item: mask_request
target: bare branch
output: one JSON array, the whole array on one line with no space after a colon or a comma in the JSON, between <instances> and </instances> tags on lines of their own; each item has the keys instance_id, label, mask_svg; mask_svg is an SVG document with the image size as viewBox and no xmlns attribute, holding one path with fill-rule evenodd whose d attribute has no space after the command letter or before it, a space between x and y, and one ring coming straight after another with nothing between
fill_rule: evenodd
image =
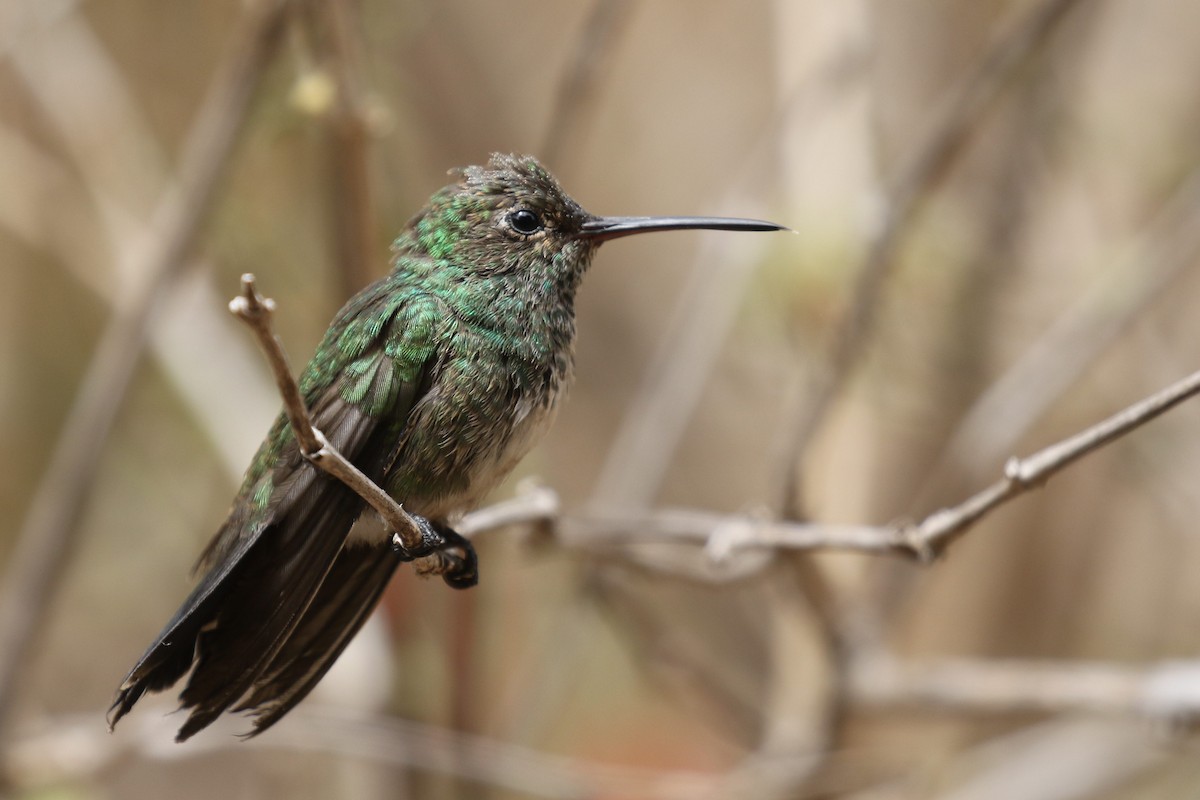
<instances>
[{"instance_id":1,"label":"bare branch","mask_svg":"<svg viewBox=\"0 0 1200 800\"><path fill-rule=\"evenodd\" d=\"M1184 179L1117 260L1110 270L1048 329L1013 365L974 402L947 443L918 496L925 495L952 474L972 476L999 456L1072 385L1130 327L1135 320L1191 267L1200 248L1200 170L1195 170ZM1005 419L1005 426L995 425L997 419Z\"/></svg>"},{"instance_id":2,"label":"bare branch","mask_svg":"<svg viewBox=\"0 0 1200 800\"><path fill-rule=\"evenodd\" d=\"M66 770L75 780L90 776L110 765L132 756L167 763L205 757L229 749L342 755L360 760L456 776L463 780L505 788L524 796L575 798L615 796L675 799L710 797L723 777L699 772L658 770L629 766L609 765L537 750L522 745L396 718L350 712L308 703L292 711L287 722L272 729L272 735L247 742L229 734L198 737L184 747L163 744L171 738L163 733L170 720L162 715L145 715L128 736L115 737L104 735L93 719L58 718L48 729L22 737L14 747L4 752L6 766L28 787L50 779L61 780ZM65 763L60 755L68 750L77 756ZM221 720L214 729L228 724Z\"/></svg>"},{"instance_id":3,"label":"bare branch","mask_svg":"<svg viewBox=\"0 0 1200 800\"><path fill-rule=\"evenodd\" d=\"M577 131L584 129L588 112L592 109L601 78L606 76L612 53L626 30L634 6L627 0L596 0L572 50L573 56L568 66L562 72L546 133L540 152L546 163L556 164L562 161L568 143L572 143Z\"/></svg>"},{"instance_id":4,"label":"bare branch","mask_svg":"<svg viewBox=\"0 0 1200 800\"><path fill-rule=\"evenodd\" d=\"M372 202L370 156L372 133L361 72L363 58L358 4L352 0L332 0L311 6L312 34L322 68L327 71L335 90L328 106L316 110L323 112L330 185L328 196L334 251L343 294L348 297L372 280L375 215Z\"/></svg>"},{"instance_id":5,"label":"bare branch","mask_svg":"<svg viewBox=\"0 0 1200 800\"><path fill-rule=\"evenodd\" d=\"M1168 661L1146 666L1130 666L1101 662L944 659L929 661L902 661L885 654L874 654L853 660L847 684L855 702L865 707L896 709L929 707L960 713L1080 712L1139 716L1170 724L1188 723L1200 718L1200 661Z\"/></svg>"},{"instance_id":6,"label":"bare branch","mask_svg":"<svg viewBox=\"0 0 1200 800\"><path fill-rule=\"evenodd\" d=\"M422 530L414 519L394 500L339 452L312 423L298 386L291 372L286 355L272 325L273 301L257 294L254 275L247 273L242 276L242 294L230 301L230 310L251 328L257 337L270 365L292 429L303 456L318 468L344 483L373 508L409 550L418 550L423 544ZM423 574L443 574L454 565L441 551L416 560L416 570Z\"/></svg>"},{"instance_id":7,"label":"bare branch","mask_svg":"<svg viewBox=\"0 0 1200 800\"><path fill-rule=\"evenodd\" d=\"M11 710L19 669L42 621L49 599L69 559L78 519L104 446L138 362L158 300L178 274L196 234L215 197L262 73L276 51L289 3L285 0L255 3L234 38L230 54L212 84L189 135L181 163L179 180L159 201L133 273L145 278L116 310L96 350L18 536L16 548L8 564L0 597L0 728L5 724Z\"/></svg>"},{"instance_id":8,"label":"bare branch","mask_svg":"<svg viewBox=\"0 0 1200 800\"><path fill-rule=\"evenodd\" d=\"M765 238L749 240L701 231L695 261L668 317L669 321L635 396L627 403L588 504L597 510L647 506L659 489L714 367L750 281L769 244ZM764 125L742 157L728 188L716 202L716 213L738 215L758 212L764 201L747 189L757 177L763 164L770 163L789 120L798 117L820 117L862 82L868 62L866 46L856 41L834 55L790 89L786 101Z\"/></svg>"},{"instance_id":9,"label":"bare branch","mask_svg":"<svg viewBox=\"0 0 1200 800\"><path fill-rule=\"evenodd\" d=\"M1103 421L1069 438L1049 446L1024 459L1011 458L1004 467L1004 478L954 507L936 512L905 534L906 545L923 558L936 555L987 513L996 507L1031 488L1039 486L1060 470L1093 451L1119 438L1200 392L1200 372L1196 372L1159 392L1120 411Z\"/></svg>"},{"instance_id":10,"label":"bare branch","mask_svg":"<svg viewBox=\"0 0 1200 800\"><path fill-rule=\"evenodd\" d=\"M965 77L950 98L942 114L923 143L901 169L882 201L879 220L871 235L848 312L836 332L828 369L817 377L803 401L791 439L794 443L784 467L787 471L783 506L787 517L802 518L799 480L803 457L838 395L844 388L873 331L883 287L893 267L902 235L997 98L1015 69L1026 62L1079 0L1045 0L981 57L974 71Z\"/></svg>"},{"instance_id":11,"label":"bare branch","mask_svg":"<svg viewBox=\"0 0 1200 800\"><path fill-rule=\"evenodd\" d=\"M310 460L316 458L326 443L314 428L280 341L273 331L272 317L275 307L274 301L257 294L254 274L246 273L241 277L242 293L229 302L229 310L249 326L259 339L261 348L266 356L292 428L304 456Z\"/></svg>"},{"instance_id":12,"label":"bare branch","mask_svg":"<svg viewBox=\"0 0 1200 800\"><path fill-rule=\"evenodd\" d=\"M1023 458L1012 457L1005 465L1003 478L952 507L942 508L915 524L872 525L787 522L691 510L662 510L615 516L559 516L553 496L537 493L476 512L464 520L472 534L519 522L552 522L559 541L568 547L623 546L667 543L703 545L713 562L724 562L740 551L770 549L806 550L832 550L879 554L907 555L927 562L935 558L983 517L1006 502L1046 482L1053 475L1088 454L1120 438L1200 392L1200 370L1074 435Z\"/></svg>"},{"instance_id":13,"label":"bare branch","mask_svg":"<svg viewBox=\"0 0 1200 800\"><path fill-rule=\"evenodd\" d=\"M892 552L903 545L903 538L897 529L866 525L846 525L815 523L790 523L682 509L667 509L638 514L607 517L565 517L558 526L559 537L568 545L624 545L657 543L704 544L712 561L725 561L738 551L752 549L838 550L882 554Z\"/></svg>"},{"instance_id":14,"label":"bare branch","mask_svg":"<svg viewBox=\"0 0 1200 800\"><path fill-rule=\"evenodd\" d=\"M536 484L527 484L518 488L518 494L513 498L484 507L466 515L455 529L464 536L469 537L478 533L498 529L512 524L553 522L560 517L561 508L558 496L552 489Z\"/></svg>"}]
</instances>

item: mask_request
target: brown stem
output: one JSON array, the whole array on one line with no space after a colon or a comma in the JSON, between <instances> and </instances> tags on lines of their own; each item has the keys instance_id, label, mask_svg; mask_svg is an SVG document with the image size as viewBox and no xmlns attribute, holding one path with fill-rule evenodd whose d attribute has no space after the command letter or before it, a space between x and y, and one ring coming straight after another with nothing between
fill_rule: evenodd
<instances>
[{"instance_id":1,"label":"brown stem","mask_svg":"<svg viewBox=\"0 0 1200 800\"><path fill-rule=\"evenodd\" d=\"M318 468L338 479L349 487L374 509L409 550L418 550L422 544L423 538L421 529L413 518L389 495L340 453L312 423L298 386L291 372L285 352L273 329L272 316L275 304L257 293L254 275L247 273L242 276L242 294L230 301L230 310L250 327L257 337L270 365L294 434L299 444L302 455ZM416 569L423 574L443 574L451 565L439 552L416 560Z\"/></svg>"},{"instance_id":2,"label":"brown stem","mask_svg":"<svg viewBox=\"0 0 1200 800\"><path fill-rule=\"evenodd\" d=\"M147 277L116 309L96 350L18 536L0 590L0 736L10 716L21 666L44 619L49 600L70 558L79 529L77 523L97 471L98 462L145 345L148 327L168 286L175 280L214 200L263 73L276 52L289 8L288 0L254 3L240 24L223 67L214 78L184 148L178 179L159 200L149 226L149 234L130 273Z\"/></svg>"},{"instance_id":3,"label":"brown stem","mask_svg":"<svg viewBox=\"0 0 1200 800\"><path fill-rule=\"evenodd\" d=\"M997 100L1011 75L1035 52L1079 0L1045 0L981 57L974 71L965 77L951 97L939 119L923 143L901 169L885 196L878 223L868 244L849 310L835 334L829 368L816 378L797 414L791 450L784 464L785 473L783 507L786 518L803 518L800 475L804 455L835 401L845 387L870 337L886 281L893 268L902 236L985 115Z\"/></svg>"}]
</instances>

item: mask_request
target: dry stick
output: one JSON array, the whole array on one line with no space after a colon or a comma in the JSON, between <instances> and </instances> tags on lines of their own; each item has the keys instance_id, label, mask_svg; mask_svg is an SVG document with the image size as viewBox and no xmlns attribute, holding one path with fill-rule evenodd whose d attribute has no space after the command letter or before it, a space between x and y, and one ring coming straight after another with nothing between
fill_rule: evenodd
<instances>
[{"instance_id":1,"label":"dry stick","mask_svg":"<svg viewBox=\"0 0 1200 800\"><path fill-rule=\"evenodd\" d=\"M59 715L35 732L18 740L15 747L1 753L1 764L22 777L21 788L35 789L50 782L92 780L114 764L136 759L159 764L166 769L197 759L212 758L215 753L257 751L260 756L272 753L307 754L341 757L352 761L448 775L466 782L508 790L518 796L555 798L630 797L676 800L731 796L719 791L726 777L707 771L673 770L605 763L548 752L517 743L397 718L307 703L290 712L288 725L278 726L271 735L246 742L233 735L198 737L188 747L166 746L169 717L146 715L120 737L105 736L92 715ZM63 759L65 751L76 757Z\"/></svg>"},{"instance_id":2,"label":"dry stick","mask_svg":"<svg viewBox=\"0 0 1200 800\"><path fill-rule=\"evenodd\" d=\"M887 278L892 270L901 239L940 178L956 158L1017 67L1024 63L1078 0L1045 0L1011 32L989 49L953 95L925 141L903 167L883 199L882 213L871 236L848 312L835 334L828 367L815 373L790 426L785 427L780 440L791 443L781 466L779 510L785 518L796 520L805 518L801 481L802 466L813 439L848 382L872 334ZM836 676L842 673L856 639L863 636L841 607L841 598L825 578L820 565L800 556L790 559L798 583L810 599ZM846 711L844 688L835 682L829 701L828 724L830 742L836 746Z\"/></svg>"},{"instance_id":3,"label":"dry stick","mask_svg":"<svg viewBox=\"0 0 1200 800\"><path fill-rule=\"evenodd\" d=\"M596 0L572 51L573 56L558 85L549 123L540 153L545 163L555 164L561 161L569 143L573 142L577 131L585 129L588 113L595 108L594 100L602 78L606 76L611 62L611 56L627 27L634 6L627 0Z\"/></svg>"},{"instance_id":4,"label":"dry stick","mask_svg":"<svg viewBox=\"0 0 1200 800\"><path fill-rule=\"evenodd\" d=\"M254 275L247 273L241 277L242 293L229 302L229 311L248 324L259 338L261 347L268 361L292 429L304 457L311 460L320 458L323 450L330 446L313 426L297 384L292 377L291 370L281 343L273 331L272 316L275 309L275 301L261 296L257 293Z\"/></svg>"},{"instance_id":5,"label":"dry stick","mask_svg":"<svg viewBox=\"0 0 1200 800\"><path fill-rule=\"evenodd\" d=\"M766 236L747 240L715 232L700 232L696 256L687 271L687 278L666 318L668 322L634 395L627 403L591 493L588 505L598 509L648 505L655 497L717 363L721 349L768 242ZM791 118L818 118L861 84L869 65L866 45L858 42L846 46L796 83L739 157L726 188L717 199L715 212L742 215L753 212L765 201L748 191L762 169L776 156L782 134Z\"/></svg>"},{"instance_id":6,"label":"dry stick","mask_svg":"<svg viewBox=\"0 0 1200 800\"><path fill-rule=\"evenodd\" d=\"M68 562L78 530L78 520L107 439L144 347L150 322L162 296L176 276L216 193L260 79L275 50L286 20L287 0L274 0L253 5L236 34L230 54L213 82L187 140L176 186L159 201L152 219L151 231L134 264L134 272L147 278L116 310L96 350L18 536L0 591L0 738L10 716L19 670L43 621L48 602Z\"/></svg>"},{"instance_id":7,"label":"dry stick","mask_svg":"<svg viewBox=\"0 0 1200 800\"><path fill-rule=\"evenodd\" d=\"M743 549L833 550L885 555L906 555L930 562L995 508L1037 486L1082 457L1122 437L1200 392L1200 370L1181 380L1070 437L1050 445L1025 458L1011 457L1005 465L1003 478L956 505L940 509L915 524L872 525L780 522L694 510L662 510L622 516L561 516L555 494L542 487L527 489L517 497L472 513L459 525L462 533L474 535L519 523L553 523L555 537L565 547L582 549L654 543L703 544L712 559L722 562Z\"/></svg>"},{"instance_id":8,"label":"dry stick","mask_svg":"<svg viewBox=\"0 0 1200 800\"><path fill-rule=\"evenodd\" d=\"M373 508L409 550L417 550L424 544L421 528L407 512L383 490L342 455L313 424L289 365L281 343L274 332L272 321L275 302L258 295L253 274L242 275L242 294L229 302L230 311L247 324L256 335L269 363L293 432L297 440L301 454L316 467L344 483ZM453 565L438 552L416 560L418 573L426 574L442 574Z\"/></svg>"},{"instance_id":9,"label":"dry stick","mask_svg":"<svg viewBox=\"0 0 1200 800\"><path fill-rule=\"evenodd\" d=\"M906 555L927 562L938 556L982 518L1002 504L1038 486L1075 461L1125 435L1200 392L1200 370L1072 436L1039 450L1026 458L1011 457L1005 465L1003 478L954 506L937 510L916 524L895 524L883 526L766 521L693 510L661 510L630 515L593 517L559 516L555 499L542 488L503 504L504 514L496 514L484 508L463 522L476 535L490 528L522 522L555 522L555 535L565 547L582 549L652 543L704 544L711 559L720 562L745 549L834 550L886 555Z\"/></svg>"},{"instance_id":10,"label":"dry stick","mask_svg":"<svg viewBox=\"0 0 1200 800\"><path fill-rule=\"evenodd\" d=\"M926 496L950 475L972 474L1001 455L1129 328L1134 321L1191 267L1200 251L1200 168L1189 174L1128 246L1118 263L1052 325L1017 361L978 398L964 416L916 497ZM997 418L1007 421L1004 426L994 425Z\"/></svg>"},{"instance_id":11,"label":"dry stick","mask_svg":"<svg viewBox=\"0 0 1200 800\"><path fill-rule=\"evenodd\" d=\"M723 562L742 549L836 550L884 555L909 555L929 562L995 508L1042 483L1083 456L1120 438L1200 392L1200 370L1075 435L1044 448L1025 458L1011 458L1005 465L1003 478L954 506L940 509L916 524L873 525L778 522L692 510L662 510L614 517L561 516L555 495L542 487L527 490L517 497L467 515L459 529L473 536L512 524L539 522L555 523L555 536L566 548L592 548L654 543L704 544L711 558Z\"/></svg>"},{"instance_id":12,"label":"dry stick","mask_svg":"<svg viewBox=\"0 0 1200 800\"><path fill-rule=\"evenodd\" d=\"M878 777L868 779L874 785L862 786L863 769L852 773L839 769L838 796L842 800L909 800L916 796L931 800L1007 800L1014 798L1049 800L1108 797L1138 783L1138 779L1189 754L1174 752L1157 737L1148 736L1143 721L1092 715L1063 714L1027 725L1001 727L999 732L958 748L949 763L944 757L919 759L921 765L914 764L877 784ZM859 785L859 789L847 792L845 787Z\"/></svg>"},{"instance_id":13,"label":"dry stick","mask_svg":"<svg viewBox=\"0 0 1200 800\"><path fill-rule=\"evenodd\" d=\"M714 562L723 563L742 551L754 549L830 550L895 556L901 536L896 529L879 526L781 522L684 509L666 509L634 515L591 517L563 517L557 526L556 533L562 544L569 548L622 547L629 545L674 543L684 545L705 545L707 554ZM667 563L659 560L641 562L646 565ZM537 518L537 511L531 510L531 516Z\"/></svg>"},{"instance_id":14,"label":"dry stick","mask_svg":"<svg viewBox=\"0 0 1200 800\"><path fill-rule=\"evenodd\" d=\"M893 267L901 238L938 181L959 154L981 120L1000 95L1009 78L1044 41L1079 0L1047 0L985 53L974 70L959 86L927 138L901 170L884 199L882 216L872 234L848 313L836 332L828 370L819 376L796 417L792 447L784 463L783 506L786 517L803 518L799 486L802 462L811 442L848 380L872 332L884 284Z\"/></svg>"},{"instance_id":15,"label":"dry stick","mask_svg":"<svg viewBox=\"0 0 1200 800\"><path fill-rule=\"evenodd\" d=\"M132 272L139 264L147 219L175 176L163 143L146 121L134 92L109 50L84 15L63 13L73 2L25 3L26 9L51 16L16 36L22 44L0 52L37 104L56 146L57 156L13 129L0 132L0 160L16 160L0 167L10 186L22 186L18 203L3 202L0 225L15 225L31 247L52 253L72 277L97 294L110 311L145 278ZM219 315L208 262L189 255L188 278L172 284L166 312L159 310L159 324L152 326L148 352L185 405L186 410L218 452L231 480L240 481L247 457L244 444L261 434L261 421L276 409L263 385L259 358ZM239 392L236 396L204 377L219 367Z\"/></svg>"},{"instance_id":16,"label":"dry stick","mask_svg":"<svg viewBox=\"0 0 1200 800\"><path fill-rule=\"evenodd\" d=\"M916 524L871 525L779 522L693 510L662 510L622 516L562 516L554 493L542 487L527 489L515 498L479 510L464 518L459 531L474 536L509 525L525 523L553 523L555 537L565 547L582 549L654 543L703 544L712 559L722 561L745 549L835 550L883 555L906 555L930 562L985 516L1002 504L1039 485L1080 458L1120 438L1200 392L1200 370L1072 436L1039 450L1026 458L1009 458L1002 479L953 506L937 510Z\"/></svg>"},{"instance_id":17,"label":"dry stick","mask_svg":"<svg viewBox=\"0 0 1200 800\"><path fill-rule=\"evenodd\" d=\"M1053 713L1078 712L1141 716L1160 722L1188 722L1200 717L1200 661L1168 661L1139 666L1100 662L943 659L924 661L903 661L884 653L856 657L849 675L849 690L856 703L875 709L931 708L960 714Z\"/></svg>"},{"instance_id":18,"label":"dry stick","mask_svg":"<svg viewBox=\"0 0 1200 800\"><path fill-rule=\"evenodd\" d=\"M468 514L461 520L455 529L462 535L469 538L480 533L516 524L543 523L552 523L560 517L561 509L557 494L546 487L530 483L526 483L518 488L518 494L514 497L482 508Z\"/></svg>"},{"instance_id":19,"label":"dry stick","mask_svg":"<svg viewBox=\"0 0 1200 800\"><path fill-rule=\"evenodd\" d=\"M1044 482L1057 472L1091 452L1119 438L1200 392L1200 372L1196 372L1151 396L1130 406L1076 435L1045 448L1024 459L1010 458L1004 469L1004 478L955 507L936 512L928 517L918 526L904 531L905 544L922 557L932 557L943 550L983 516L1002 503Z\"/></svg>"},{"instance_id":20,"label":"dry stick","mask_svg":"<svg viewBox=\"0 0 1200 800\"><path fill-rule=\"evenodd\" d=\"M372 280L375 214L373 209L370 176L370 127L367 120L361 76L362 60L358 4L352 0L329 0L314 7L317 45L337 89L332 106L327 111L326 127L328 167L331 186L329 209L332 222L335 253L344 294L347 298Z\"/></svg>"}]
</instances>

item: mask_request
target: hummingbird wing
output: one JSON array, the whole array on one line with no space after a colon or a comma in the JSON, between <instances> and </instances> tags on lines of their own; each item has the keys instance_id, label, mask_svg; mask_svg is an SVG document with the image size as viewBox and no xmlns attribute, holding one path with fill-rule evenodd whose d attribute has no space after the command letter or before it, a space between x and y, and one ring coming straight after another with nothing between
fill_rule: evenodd
<instances>
[{"instance_id":1,"label":"hummingbird wing","mask_svg":"<svg viewBox=\"0 0 1200 800\"><path fill-rule=\"evenodd\" d=\"M343 547L309 607L291 634L255 682L254 688L234 710L254 710L254 729L250 735L257 735L278 721L310 692L332 666L369 617L395 570L401 562L399 554L387 543L371 544L363 542Z\"/></svg>"},{"instance_id":2,"label":"hummingbird wing","mask_svg":"<svg viewBox=\"0 0 1200 800\"><path fill-rule=\"evenodd\" d=\"M123 682L110 711L113 726L145 692L165 689L193 670L180 701L191 712L177 738L182 741L204 727L250 691L251 699L241 707L255 707L280 698L291 690L280 679L291 675L312 677L272 721L301 699L324 673L366 617L399 561L384 547L342 547L364 504L351 489L312 466L302 455L282 416L261 448L226 521L197 565L208 571ZM428 387L440 319L428 298L397 292L387 278L362 291L341 310L300 382L314 422L329 442L374 480L380 481L411 409ZM328 635L338 625L348 625L342 636ZM352 582L340 588L326 576ZM302 635L295 646L286 647L298 630Z\"/></svg>"}]
</instances>

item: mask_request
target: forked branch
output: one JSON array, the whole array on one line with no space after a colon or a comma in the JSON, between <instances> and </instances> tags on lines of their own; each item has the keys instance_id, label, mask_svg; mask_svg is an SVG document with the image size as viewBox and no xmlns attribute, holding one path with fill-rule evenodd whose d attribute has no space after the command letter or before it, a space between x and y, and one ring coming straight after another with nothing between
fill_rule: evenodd
<instances>
[{"instance_id":1,"label":"forked branch","mask_svg":"<svg viewBox=\"0 0 1200 800\"><path fill-rule=\"evenodd\" d=\"M552 523L561 544L582 547L670 541L704 545L713 561L724 561L737 551L749 549L841 550L910 556L930 562L992 510L1042 483L1075 461L1125 435L1200 392L1200 370L1072 436L1025 457L1008 459L1001 479L958 504L938 510L916 523L877 526L779 522L685 510L663 510L620 517L601 518L562 516L551 492L529 492L504 505L502 514L483 509L463 519L462 531L472 534L518 522ZM243 293L230 303L231 311L253 328L269 361L302 453L317 467L345 483L377 511L408 548L417 548L422 540L419 526L402 507L336 450L313 425L270 319L275 304L257 293L253 275L243 275ZM436 552L419 565L420 571L442 574L447 566Z\"/></svg>"}]
</instances>

